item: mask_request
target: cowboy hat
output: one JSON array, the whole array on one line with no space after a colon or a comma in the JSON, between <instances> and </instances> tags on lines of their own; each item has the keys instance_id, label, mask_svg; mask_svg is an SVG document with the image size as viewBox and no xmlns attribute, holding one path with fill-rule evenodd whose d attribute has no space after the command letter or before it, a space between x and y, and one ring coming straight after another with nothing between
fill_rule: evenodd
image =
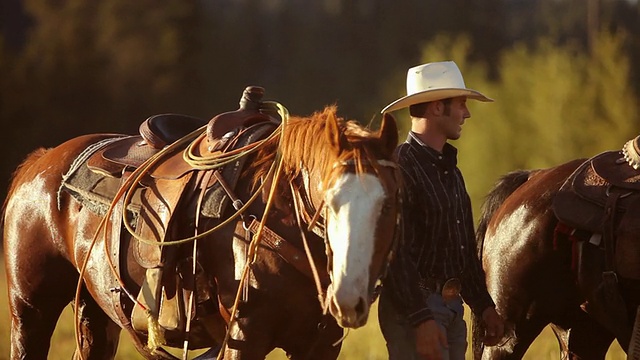
<instances>
[{"instance_id":1,"label":"cowboy hat","mask_svg":"<svg viewBox=\"0 0 640 360\"><path fill-rule=\"evenodd\" d=\"M392 111L420 103L462 96L485 102L491 102L494 100L487 97L478 91L466 88L461 72L455 62L451 61L429 63L413 67L408 70L406 83L407 91L407 95L387 105L381 112L383 113Z\"/></svg>"}]
</instances>

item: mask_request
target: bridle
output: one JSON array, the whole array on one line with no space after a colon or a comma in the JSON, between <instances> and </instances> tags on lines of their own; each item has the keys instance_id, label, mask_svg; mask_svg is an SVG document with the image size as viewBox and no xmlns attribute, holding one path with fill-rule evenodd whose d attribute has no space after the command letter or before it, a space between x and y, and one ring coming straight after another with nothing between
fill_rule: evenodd
<instances>
[{"instance_id":1,"label":"bridle","mask_svg":"<svg viewBox=\"0 0 640 360\"><path fill-rule=\"evenodd\" d=\"M317 270L309 249L308 242L305 235L305 231L314 233L324 240L327 259L327 271L329 278L333 279L332 261L333 253L326 229L327 207L324 195L316 207L312 198L311 182L309 178L309 172L303 168L300 176L289 183L292 192L294 209L308 259L312 267L319 300L323 310L323 314L327 314L330 298L329 294L330 288L325 292L324 287L319 280ZM369 304L373 304L381 292L381 281L385 277L395 252L400 237L402 216L401 217L402 201L401 186L398 185L394 194L388 196L395 196L397 200L397 208L395 226L393 232L391 244L385 262L375 280L375 286L370 295ZM373 161L377 166L393 168L394 174L394 181L399 185L399 166L392 161L383 159ZM340 167L356 167L354 159L334 163L331 168L334 170ZM383 177L378 176L386 191L393 186L385 182ZM369 161L361 163L362 167L371 168L375 166ZM295 181L298 186L293 186ZM306 230L302 225L306 224Z\"/></svg>"}]
</instances>

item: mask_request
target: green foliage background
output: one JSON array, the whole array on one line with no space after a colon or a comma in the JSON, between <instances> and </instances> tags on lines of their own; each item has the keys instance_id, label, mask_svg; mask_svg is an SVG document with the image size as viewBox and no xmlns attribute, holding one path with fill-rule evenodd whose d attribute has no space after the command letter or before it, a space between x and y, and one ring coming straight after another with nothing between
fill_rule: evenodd
<instances>
[{"instance_id":1,"label":"green foliage background","mask_svg":"<svg viewBox=\"0 0 640 360\"><path fill-rule=\"evenodd\" d=\"M541 39L533 49L521 43L504 52L500 60L501 77L497 80L488 80L485 66L468 62L471 44L467 37L443 35L424 45L420 62L437 61L441 59L455 59L464 74L466 85L494 99L495 103L468 102L472 114L463 127L462 138L452 143L459 148L459 164L466 178L467 186L475 205L477 215L484 196L501 174L520 169L550 167L576 158L590 157L606 150L621 149L626 141L638 135L638 104L629 77L629 60L622 48L625 35L601 32L593 55L577 52L572 45L555 45L548 39ZM396 113L404 135L410 126L406 110ZM391 87L397 89L394 99L403 95L402 77Z\"/></svg>"},{"instance_id":2,"label":"green foliage background","mask_svg":"<svg viewBox=\"0 0 640 360\"><path fill-rule=\"evenodd\" d=\"M454 143L460 150L460 163L477 215L484 196L500 175L517 169L548 167L579 157L589 157L605 150L618 149L628 140L640 133L638 63L640 56L640 3L627 0L534 0L522 1L500 0L373 0L342 2L338 0L291 1L219 0L215 2L187 0L150 1L111 0L107 2L11 0L24 8L23 41L17 41L8 30L12 13L0 11L0 123L5 140L1 142L0 193L3 197L12 172L27 153L39 146L53 146L75 136L92 132L136 133L139 123L150 115L166 112L181 113L208 118L220 112L236 109L240 94L246 85L264 85L268 98L282 102L293 114L306 114L336 102L343 116L376 126L383 106L404 94L406 69L419 63L452 59L461 67L467 86L496 99L495 103L468 102L472 115L464 126L462 138ZM374 312L369 325L348 335L341 359L385 359L386 355ZM69 358L73 350L73 326L68 308L54 337L52 359ZM557 345L547 329L528 352L527 359L558 358ZM8 310L5 297L0 298L0 359L9 358ZM410 125L406 111L395 112L402 140ZM124 337L117 358L129 359L137 357ZM614 344L607 359L624 359L622 351ZM595 3L600 4L595 27L588 19ZM6 284L0 280L0 293L5 293ZM269 359L285 358L277 351Z\"/></svg>"}]
</instances>

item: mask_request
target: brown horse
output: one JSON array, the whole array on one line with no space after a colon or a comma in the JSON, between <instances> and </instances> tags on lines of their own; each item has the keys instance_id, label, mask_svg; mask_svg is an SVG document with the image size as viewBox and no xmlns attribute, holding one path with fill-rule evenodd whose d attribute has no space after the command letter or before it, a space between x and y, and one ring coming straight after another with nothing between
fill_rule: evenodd
<instances>
[{"instance_id":1,"label":"brown horse","mask_svg":"<svg viewBox=\"0 0 640 360\"><path fill-rule=\"evenodd\" d=\"M589 159L577 159L552 168L516 171L503 176L485 199L477 235L480 254L487 278L487 286L496 303L497 311L505 318L508 328L502 343L498 346L483 348L481 343L482 323L474 318L473 345L475 359L520 359L545 326L550 325L558 339L562 359L603 359L615 338L626 352L629 348L636 310L640 302L640 226L639 165L638 142L637 138L625 144L623 151L609 151Z\"/></svg>"},{"instance_id":2,"label":"brown horse","mask_svg":"<svg viewBox=\"0 0 640 360\"><path fill-rule=\"evenodd\" d=\"M202 357L211 356L219 346L225 359L264 359L274 348L281 348L293 359L335 359L339 355L343 329L364 326L390 258L397 234L400 190L392 154L398 139L394 118L386 115L376 133L337 116L335 106L307 117L288 117L281 107L277 117L269 114L265 101L258 110L239 109L223 122L192 122L206 126L176 140L146 127L142 138L148 142L164 140L151 156L132 156L132 151L149 151L148 144L133 137L100 134L77 137L53 148L36 150L16 169L4 207L4 246L11 315L11 359L45 359L58 317L70 301L74 306L78 347L73 358L113 360L122 328L129 333L138 351L148 359L175 358L165 348L183 348L185 359L190 349L213 349ZM119 187L106 204L86 194L115 182ZM97 179L87 191L70 180L79 177ZM136 327L135 308L149 326ZM110 161L118 151L123 152L123 166ZM241 133L255 136L251 141L239 139ZM124 148L122 143L135 140L136 145Z\"/></svg>"}]
</instances>

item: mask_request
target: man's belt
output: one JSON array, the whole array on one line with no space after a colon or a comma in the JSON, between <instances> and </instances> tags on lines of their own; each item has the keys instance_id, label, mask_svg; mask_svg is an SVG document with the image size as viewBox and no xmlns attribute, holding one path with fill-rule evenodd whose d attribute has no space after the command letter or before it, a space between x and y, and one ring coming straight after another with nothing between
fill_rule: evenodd
<instances>
[{"instance_id":1,"label":"man's belt","mask_svg":"<svg viewBox=\"0 0 640 360\"><path fill-rule=\"evenodd\" d=\"M435 278L431 278L421 279L420 286L427 291L436 293L441 294L442 298L446 301L452 300L460 297L461 287L462 287L460 279L453 277L455 278L450 278L445 281L440 280Z\"/></svg>"}]
</instances>

